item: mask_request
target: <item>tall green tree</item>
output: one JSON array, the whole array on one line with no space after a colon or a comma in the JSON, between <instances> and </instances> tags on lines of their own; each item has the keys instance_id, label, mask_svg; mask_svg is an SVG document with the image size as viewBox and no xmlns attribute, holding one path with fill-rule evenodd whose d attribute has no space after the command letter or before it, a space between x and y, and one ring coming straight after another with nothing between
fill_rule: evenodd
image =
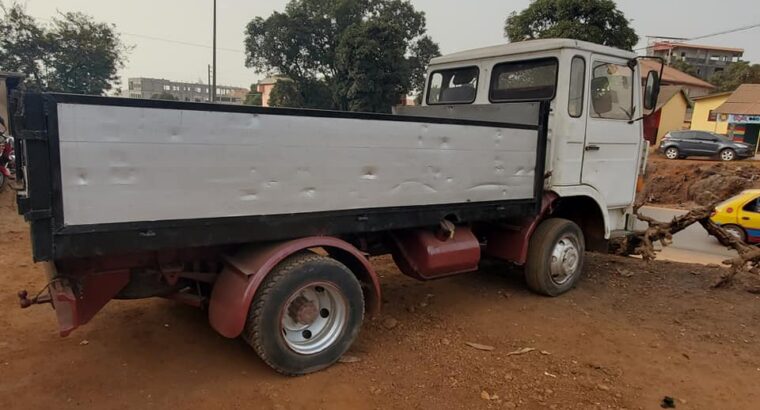
<instances>
[{"instance_id":1,"label":"tall green tree","mask_svg":"<svg viewBox=\"0 0 760 410\"><path fill-rule=\"evenodd\" d=\"M248 24L246 32L247 65L259 72L276 72L292 81L277 82L270 103L313 108L323 108L386 111L405 93L421 89L419 77L431 57L439 54L437 46L427 35L424 13L418 11L406 0L291 0L286 6L284 12L276 12L267 18L256 18ZM383 92L378 96L374 92L382 88ZM380 65L368 64L368 60Z\"/></svg>"},{"instance_id":2,"label":"tall green tree","mask_svg":"<svg viewBox=\"0 0 760 410\"><path fill-rule=\"evenodd\" d=\"M0 70L22 72L28 76L27 85L34 89L83 94L102 94L119 85L118 71L123 67L129 48L123 44L113 25L96 22L90 17L81 13L71 12L58 14L48 26L38 24L19 3L11 3L8 7L0 2L0 10L3 14L0 24Z\"/></svg>"},{"instance_id":3,"label":"tall green tree","mask_svg":"<svg viewBox=\"0 0 760 410\"><path fill-rule=\"evenodd\" d=\"M734 91L742 84L760 84L760 64L751 64L745 61L738 61L730 64L724 71L718 72L709 78L709 82L717 87L717 91Z\"/></svg>"},{"instance_id":4,"label":"tall green tree","mask_svg":"<svg viewBox=\"0 0 760 410\"><path fill-rule=\"evenodd\" d=\"M586 41L632 51L639 39L629 21L612 0L533 0L528 8L518 13L513 11L506 20L505 33L508 39L513 42L546 38L568 38Z\"/></svg>"}]
</instances>

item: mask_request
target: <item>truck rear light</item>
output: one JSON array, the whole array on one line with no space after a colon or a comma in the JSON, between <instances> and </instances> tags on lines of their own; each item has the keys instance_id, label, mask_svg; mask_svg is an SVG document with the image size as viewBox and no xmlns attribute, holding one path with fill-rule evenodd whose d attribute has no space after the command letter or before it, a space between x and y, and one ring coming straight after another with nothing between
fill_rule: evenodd
<instances>
[{"instance_id":1,"label":"truck rear light","mask_svg":"<svg viewBox=\"0 0 760 410\"><path fill-rule=\"evenodd\" d=\"M644 191L646 186L646 184L645 179L643 175L639 175L637 179L636 190L637 193L640 193Z\"/></svg>"}]
</instances>

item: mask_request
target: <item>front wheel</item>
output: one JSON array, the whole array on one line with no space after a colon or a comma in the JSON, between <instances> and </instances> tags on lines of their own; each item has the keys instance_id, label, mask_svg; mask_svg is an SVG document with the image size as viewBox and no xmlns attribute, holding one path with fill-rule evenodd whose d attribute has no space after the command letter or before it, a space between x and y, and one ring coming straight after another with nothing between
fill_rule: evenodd
<instances>
[{"instance_id":1,"label":"front wheel","mask_svg":"<svg viewBox=\"0 0 760 410\"><path fill-rule=\"evenodd\" d=\"M720 159L723 161L732 161L736 159L736 154L734 150L730 149L725 149L720 152Z\"/></svg>"},{"instance_id":2,"label":"front wheel","mask_svg":"<svg viewBox=\"0 0 760 410\"><path fill-rule=\"evenodd\" d=\"M746 243L747 239L747 235L745 231L742 227L731 224L720 226L730 234L745 243Z\"/></svg>"},{"instance_id":3,"label":"front wheel","mask_svg":"<svg viewBox=\"0 0 760 410\"><path fill-rule=\"evenodd\" d=\"M584 236L581 230L574 222L564 219L557 218L543 221L530 238L527 262L525 268L525 277L529 288L537 293L548 296L558 296L572 289L581 277L584 262L585 246Z\"/></svg>"},{"instance_id":4,"label":"front wheel","mask_svg":"<svg viewBox=\"0 0 760 410\"><path fill-rule=\"evenodd\" d=\"M680 153L677 147L670 147L665 150L665 155L667 159L674 160L679 158L680 157Z\"/></svg>"},{"instance_id":5,"label":"front wheel","mask_svg":"<svg viewBox=\"0 0 760 410\"><path fill-rule=\"evenodd\" d=\"M290 257L283 261L265 278L252 302L243 337L254 349L262 360L275 370L286 375L303 375L321 370L334 364L350 347L358 335L364 317L364 299L359 281L346 266L330 258L310 253L302 253Z\"/></svg>"}]
</instances>

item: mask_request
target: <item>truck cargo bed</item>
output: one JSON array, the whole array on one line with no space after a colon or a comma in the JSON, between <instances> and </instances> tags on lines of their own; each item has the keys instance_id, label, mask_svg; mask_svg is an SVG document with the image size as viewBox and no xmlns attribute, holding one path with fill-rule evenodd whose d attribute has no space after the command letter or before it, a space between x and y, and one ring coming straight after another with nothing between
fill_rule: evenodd
<instances>
[{"instance_id":1,"label":"truck cargo bed","mask_svg":"<svg viewBox=\"0 0 760 410\"><path fill-rule=\"evenodd\" d=\"M489 220L527 215L536 211L542 189L549 103L505 104L495 111L492 105L484 121L471 106L456 115L443 115L439 107L425 115L424 108L413 111L415 115L392 115L252 107L51 94L26 94L15 125L23 147L21 162L26 191L19 196L20 209L32 223L35 260L45 260L162 249L275 240L318 234L331 235L392 230L430 225L449 215L461 221ZM511 118L511 122L494 121L494 118Z\"/></svg>"}]
</instances>

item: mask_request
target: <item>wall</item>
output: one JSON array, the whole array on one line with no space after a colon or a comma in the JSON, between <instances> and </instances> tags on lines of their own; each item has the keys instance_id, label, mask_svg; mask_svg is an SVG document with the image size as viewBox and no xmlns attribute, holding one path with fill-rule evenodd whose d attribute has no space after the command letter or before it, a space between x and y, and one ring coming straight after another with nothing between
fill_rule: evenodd
<instances>
[{"instance_id":1,"label":"wall","mask_svg":"<svg viewBox=\"0 0 760 410\"><path fill-rule=\"evenodd\" d=\"M271 95L271 93L275 85L274 83L267 83L263 84L259 84L257 90L258 92L262 94L262 106L269 107L269 102Z\"/></svg>"},{"instance_id":2,"label":"wall","mask_svg":"<svg viewBox=\"0 0 760 410\"><path fill-rule=\"evenodd\" d=\"M691 130L714 132L721 134L727 134L728 122L712 121L708 121L709 114L710 110L714 110L725 102L731 94L727 94L708 98L701 99L695 101L694 110L692 119Z\"/></svg>"},{"instance_id":3,"label":"wall","mask_svg":"<svg viewBox=\"0 0 760 410\"><path fill-rule=\"evenodd\" d=\"M659 144L664 135L671 131L676 131L682 129L685 116L688 104L682 93L679 92L662 107L659 126L657 136L656 145L660 145Z\"/></svg>"}]
</instances>

